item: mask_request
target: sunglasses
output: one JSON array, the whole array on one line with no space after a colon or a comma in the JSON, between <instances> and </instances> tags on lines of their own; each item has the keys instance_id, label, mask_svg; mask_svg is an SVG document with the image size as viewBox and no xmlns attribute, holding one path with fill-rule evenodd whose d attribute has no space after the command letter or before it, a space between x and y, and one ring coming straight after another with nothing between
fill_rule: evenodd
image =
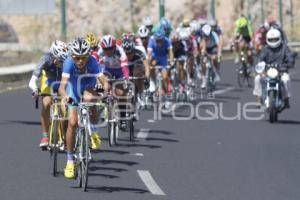
<instances>
[{"instance_id":1,"label":"sunglasses","mask_svg":"<svg viewBox=\"0 0 300 200\"><path fill-rule=\"evenodd\" d=\"M141 40L147 40L149 38L147 37L141 37Z\"/></svg>"},{"instance_id":2,"label":"sunglasses","mask_svg":"<svg viewBox=\"0 0 300 200\"><path fill-rule=\"evenodd\" d=\"M85 56L72 56L72 57L75 61L86 60L87 60L89 56L87 55L83 55Z\"/></svg>"},{"instance_id":3,"label":"sunglasses","mask_svg":"<svg viewBox=\"0 0 300 200\"><path fill-rule=\"evenodd\" d=\"M109 47L111 48L103 48L104 51L110 51L114 49L114 47Z\"/></svg>"}]
</instances>

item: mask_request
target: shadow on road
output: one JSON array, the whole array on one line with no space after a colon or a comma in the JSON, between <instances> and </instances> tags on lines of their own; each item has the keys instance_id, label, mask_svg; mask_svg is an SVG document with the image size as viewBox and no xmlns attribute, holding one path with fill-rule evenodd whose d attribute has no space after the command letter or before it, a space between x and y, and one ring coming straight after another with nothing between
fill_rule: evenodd
<instances>
[{"instance_id":1,"label":"shadow on road","mask_svg":"<svg viewBox=\"0 0 300 200\"><path fill-rule=\"evenodd\" d=\"M143 194L145 193L149 193L149 191L147 190L135 188L118 187L112 187L104 186L100 187L94 186L89 186L88 188L88 192L104 192L108 193L119 192L131 192Z\"/></svg>"},{"instance_id":2,"label":"shadow on road","mask_svg":"<svg viewBox=\"0 0 300 200\"><path fill-rule=\"evenodd\" d=\"M121 172L128 171L127 169L121 168L106 167L100 167L94 166L90 166L89 169L91 171L96 171L101 170L108 171Z\"/></svg>"},{"instance_id":3,"label":"shadow on road","mask_svg":"<svg viewBox=\"0 0 300 200\"><path fill-rule=\"evenodd\" d=\"M294 125L300 125L300 121L294 120L279 120L275 123L281 124Z\"/></svg>"},{"instance_id":4,"label":"shadow on road","mask_svg":"<svg viewBox=\"0 0 300 200\"><path fill-rule=\"evenodd\" d=\"M1 121L0 124L17 124L32 125L41 125L41 122L35 121L31 121L15 120L3 120L5 121Z\"/></svg>"},{"instance_id":5,"label":"shadow on road","mask_svg":"<svg viewBox=\"0 0 300 200\"><path fill-rule=\"evenodd\" d=\"M129 154L131 152L126 151L114 150L100 149L101 150L93 151L95 153L109 153L121 155ZM107 140L108 142L108 139L103 139L102 137L102 140Z\"/></svg>"},{"instance_id":6,"label":"shadow on road","mask_svg":"<svg viewBox=\"0 0 300 200\"><path fill-rule=\"evenodd\" d=\"M95 177L100 177L112 179L117 178L121 178L119 176L106 174L92 173L90 173L89 171L88 176Z\"/></svg>"},{"instance_id":7,"label":"shadow on road","mask_svg":"<svg viewBox=\"0 0 300 200\"><path fill-rule=\"evenodd\" d=\"M100 160L93 160L92 163L100 163L104 165L109 164L120 164L130 166L137 165L140 163L136 162L129 161L117 160L109 160L104 159Z\"/></svg>"}]
</instances>

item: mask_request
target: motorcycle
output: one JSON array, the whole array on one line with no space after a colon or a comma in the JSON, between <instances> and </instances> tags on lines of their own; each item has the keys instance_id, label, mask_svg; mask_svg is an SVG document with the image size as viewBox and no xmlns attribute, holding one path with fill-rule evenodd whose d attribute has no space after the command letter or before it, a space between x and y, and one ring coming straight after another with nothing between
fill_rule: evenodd
<instances>
[{"instance_id":1,"label":"motorcycle","mask_svg":"<svg viewBox=\"0 0 300 200\"><path fill-rule=\"evenodd\" d=\"M282 112L286 107L286 102L284 101L283 94L283 84L281 80L282 73L287 71L279 66L280 65L274 64L266 64L264 65L256 66L256 71L257 73L265 76L264 82L265 87L263 87L263 90L262 101L269 115L269 122L272 123L276 122L278 119L278 114Z\"/></svg>"}]
</instances>

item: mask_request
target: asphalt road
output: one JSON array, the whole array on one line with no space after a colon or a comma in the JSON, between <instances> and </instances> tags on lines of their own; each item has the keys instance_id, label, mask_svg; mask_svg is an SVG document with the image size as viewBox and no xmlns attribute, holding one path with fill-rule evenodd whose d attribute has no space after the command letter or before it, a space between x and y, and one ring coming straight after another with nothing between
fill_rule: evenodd
<instances>
[{"instance_id":1,"label":"asphalt road","mask_svg":"<svg viewBox=\"0 0 300 200\"><path fill-rule=\"evenodd\" d=\"M300 62L298 61L292 76L293 97L291 101L291 109L285 111L279 115L279 123L270 125L266 117L262 119L253 119L262 116L262 112L249 113L251 105L247 107L247 103L254 101L251 89L238 89L233 61L224 61L222 72L222 81L218 86L215 98L209 100L199 94L201 100L190 105L178 106L173 113L163 113L161 119L154 119L152 111L143 111L135 127L138 138L136 142L128 142L128 133L121 133L120 146L111 148L108 146L106 129L100 129L104 140L101 152L93 153L93 161L90 168L90 179L88 191L84 192L76 187L76 182L63 178L63 169L66 159L64 154L59 154L59 176L55 178L50 175L50 166L49 153L40 151L38 145L40 138L40 129L39 114L34 108L34 103L30 96L30 91L22 89L0 94L0 125L1 129L0 152L0 200L37 199L45 200L82 199L105 199L113 200L122 199L139 200L143 199L148 200L157 199L180 200L186 199L193 200L296 200L300 199L300 113L300 97L297 93L300 89L300 80L298 76ZM215 120L207 120L214 113ZM232 120L228 120L230 116L239 116ZM174 115L182 120L174 119ZM197 112L192 113L191 108ZM252 116L252 120L247 119Z\"/></svg>"}]
</instances>

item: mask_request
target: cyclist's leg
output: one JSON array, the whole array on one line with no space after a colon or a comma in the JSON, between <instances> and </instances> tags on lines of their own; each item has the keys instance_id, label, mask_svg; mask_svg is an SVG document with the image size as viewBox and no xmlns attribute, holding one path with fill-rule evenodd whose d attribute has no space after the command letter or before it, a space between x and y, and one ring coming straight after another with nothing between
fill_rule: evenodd
<instances>
[{"instance_id":1,"label":"cyclist's leg","mask_svg":"<svg viewBox=\"0 0 300 200\"><path fill-rule=\"evenodd\" d=\"M144 73L145 75L144 68L142 65L136 65L133 70L133 76L136 77L143 77ZM136 80L138 81L134 81L135 85L136 85L138 94L141 94L143 92L144 88L144 80Z\"/></svg>"},{"instance_id":2,"label":"cyclist's leg","mask_svg":"<svg viewBox=\"0 0 300 200\"><path fill-rule=\"evenodd\" d=\"M193 52L189 52L187 56L187 63L189 75L189 76L192 80L194 77L194 57L192 53Z\"/></svg>"},{"instance_id":3,"label":"cyclist's leg","mask_svg":"<svg viewBox=\"0 0 300 200\"><path fill-rule=\"evenodd\" d=\"M76 177L75 173L76 173L75 165L74 160L74 156L75 136L75 131L77 127L78 122L78 118L77 107L69 106L68 113L69 111L69 118L67 130L66 135L66 146L67 152L66 150L67 156L67 162L66 166L64 170L64 174L66 178L72 179Z\"/></svg>"}]
</instances>

